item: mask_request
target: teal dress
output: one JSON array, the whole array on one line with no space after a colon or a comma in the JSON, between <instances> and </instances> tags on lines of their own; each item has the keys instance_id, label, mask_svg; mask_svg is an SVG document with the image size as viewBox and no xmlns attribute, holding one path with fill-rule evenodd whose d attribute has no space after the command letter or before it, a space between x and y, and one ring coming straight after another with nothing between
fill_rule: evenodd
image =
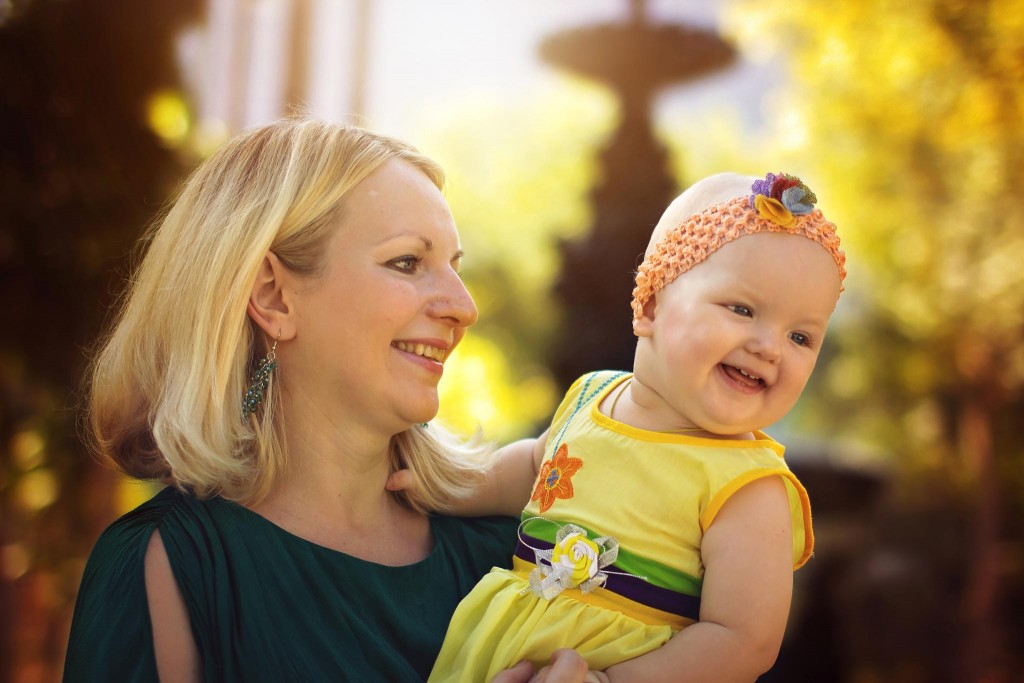
<instances>
[{"instance_id":1,"label":"teal dress","mask_svg":"<svg viewBox=\"0 0 1024 683\"><path fill-rule=\"evenodd\" d=\"M501 517L462 519L436 516L429 519L436 546L427 558L410 566L390 567L361 560L298 538L244 507L221 499L199 500L167 488L151 500L117 520L101 535L87 563L77 600L64 670L64 681L157 681L157 675L144 578L144 557L152 532L158 528L186 606L206 681L424 681L429 674L453 612L459 601L492 566L510 566L518 519Z\"/></svg>"}]
</instances>

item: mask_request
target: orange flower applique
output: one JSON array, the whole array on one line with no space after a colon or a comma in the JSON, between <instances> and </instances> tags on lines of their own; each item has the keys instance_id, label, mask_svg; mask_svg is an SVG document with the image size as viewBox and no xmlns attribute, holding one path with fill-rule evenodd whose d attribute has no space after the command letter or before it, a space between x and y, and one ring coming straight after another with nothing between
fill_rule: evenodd
<instances>
[{"instance_id":1,"label":"orange flower applique","mask_svg":"<svg viewBox=\"0 0 1024 683\"><path fill-rule=\"evenodd\" d=\"M557 499L568 499L573 497L574 493L571 477L584 465L582 459L569 456L567 444L561 444L553 458L543 463L538 476L537 484L530 500L539 500L541 514L549 509Z\"/></svg>"}]
</instances>

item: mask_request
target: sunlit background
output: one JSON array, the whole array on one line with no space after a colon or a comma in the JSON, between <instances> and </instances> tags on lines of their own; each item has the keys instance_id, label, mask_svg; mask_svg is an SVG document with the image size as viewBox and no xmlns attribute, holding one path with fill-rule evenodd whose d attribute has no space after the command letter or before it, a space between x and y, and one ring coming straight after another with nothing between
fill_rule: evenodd
<instances>
[{"instance_id":1,"label":"sunlit background","mask_svg":"<svg viewBox=\"0 0 1024 683\"><path fill-rule=\"evenodd\" d=\"M82 370L136 256L134 242L193 166L236 131L297 111L362 125L407 140L442 163L448 175L447 192L467 253L463 274L482 312L479 322L446 367L440 421L498 442L540 432L569 381L582 370L629 364L629 276L660 210L677 191L708 173L787 171L804 177L843 236L851 272L815 377L793 415L767 431L789 445L786 455L811 492L818 542L816 557L800 573L786 644L767 681L1024 681L1024 195L1024 0L647 0L0 0L0 270L6 323L0 339L0 680L28 683L59 680L74 597L88 550L105 525L152 494L153 486L125 480L93 460L81 442L77 422Z\"/></svg>"}]
</instances>

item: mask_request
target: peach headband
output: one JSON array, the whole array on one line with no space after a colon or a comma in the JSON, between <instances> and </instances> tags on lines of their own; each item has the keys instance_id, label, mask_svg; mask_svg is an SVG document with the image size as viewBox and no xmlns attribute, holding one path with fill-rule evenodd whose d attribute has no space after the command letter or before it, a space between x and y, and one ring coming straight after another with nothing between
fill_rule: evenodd
<instances>
[{"instance_id":1,"label":"peach headband","mask_svg":"<svg viewBox=\"0 0 1024 683\"><path fill-rule=\"evenodd\" d=\"M759 193L759 183L778 184L786 185L787 180L800 181L791 176L769 174L767 179L754 184L754 196L736 198L710 207L685 219L680 225L668 232L638 269L632 303L634 319L642 318L644 305L659 291L679 276L706 259L724 245L742 236L764 232L772 232L801 235L818 243L832 256L838 268L841 282L846 277L845 258L834 224L825 219L820 209L813 209L814 195L800 182L799 189L806 190L793 200L792 193L787 197L772 197L783 192Z\"/></svg>"}]
</instances>

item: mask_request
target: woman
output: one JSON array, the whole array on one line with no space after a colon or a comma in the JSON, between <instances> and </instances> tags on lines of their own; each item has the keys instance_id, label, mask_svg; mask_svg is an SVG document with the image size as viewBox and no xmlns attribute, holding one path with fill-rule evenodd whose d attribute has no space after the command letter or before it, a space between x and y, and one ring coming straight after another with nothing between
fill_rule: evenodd
<instances>
[{"instance_id":1,"label":"woman","mask_svg":"<svg viewBox=\"0 0 1024 683\"><path fill-rule=\"evenodd\" d=\"M438 166L405 144L355 127L290 119L244 133L199 166L148 239L148 252L131 282L122 311L93 366L89 397L89 423L97 450L129 475L171 483L158 496L114 523L98 541L83 576L65 665L65 680L389 680L421 680L428 675L456 603L491 566L509 562L516 520L427 517L419 503L384 489L389 473L401 467L416 471L424 504L435 509L473 484L474 453L429 421L439 408L437 387L445 363L478 313L458 274L463 252L442 192L443 176Z\"/></svg>"}]
</instances>

